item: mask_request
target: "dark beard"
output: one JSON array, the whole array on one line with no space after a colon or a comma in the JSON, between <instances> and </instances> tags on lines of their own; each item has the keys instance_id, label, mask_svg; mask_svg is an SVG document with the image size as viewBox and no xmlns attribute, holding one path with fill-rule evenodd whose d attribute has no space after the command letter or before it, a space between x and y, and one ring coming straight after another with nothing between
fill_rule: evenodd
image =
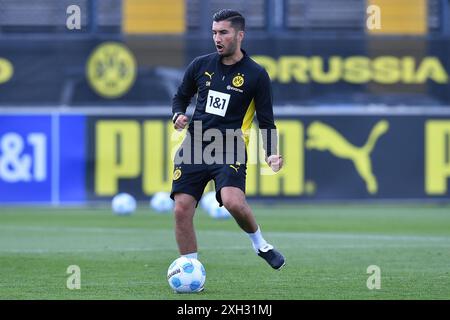
<instances>
[{"instance_id":1,"label":"dark beard","mask_svg":"<svg viewBox=\"0 0 450 320\"><path fill-rule=\"evenodd\" d=\"M229 57L231 56L235 53L237 46L237 37L234 42L231 44L230 45L230 50L227 52L225 52L219 55L223 58L225 57Z\"/></svg>"}]
</instances>

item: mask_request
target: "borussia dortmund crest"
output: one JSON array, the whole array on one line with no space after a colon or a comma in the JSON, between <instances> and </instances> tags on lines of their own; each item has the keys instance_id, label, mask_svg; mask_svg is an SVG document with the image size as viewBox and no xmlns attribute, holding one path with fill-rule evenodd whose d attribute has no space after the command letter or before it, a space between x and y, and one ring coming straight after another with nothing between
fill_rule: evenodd
<instances>
[{"instance_id":1,"label":"borussia dortmund crest","mask_svg":"<svg viewBox=\"0 0 450 320\"><path fill-rule=\"evenodd\" d=\"M243 75L239 74L233 78L232 82L233 86L237 87L241 87L244 83L244 80Z\"/></svg>"},{"instance_id":2,"label":"borussia dortmund crest","mask_svg":"<svg viewBox=\"0 0 450 320\"><path fill-rule=\"evenodd\" d=\"M173 174L173 180L175 181L179 179L181 177L182 173L180 169L176 169Z\"/></svg>"}]
</instances>

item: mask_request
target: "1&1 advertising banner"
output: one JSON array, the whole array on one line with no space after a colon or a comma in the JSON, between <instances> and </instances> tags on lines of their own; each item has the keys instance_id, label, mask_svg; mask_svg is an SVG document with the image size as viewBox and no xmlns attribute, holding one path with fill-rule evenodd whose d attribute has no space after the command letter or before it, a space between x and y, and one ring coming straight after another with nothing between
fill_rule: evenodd
<instances>
[{"instance_id":1,"label":"1&1 advertising banner","mask_svg":"<svg viewBox=\"0 0 450 320\"><path fill-rule=\"evenodd\" d=\"M30 115L0 115L0 203L18 204L27 203L57 204L64 203L83 203L85 199L85 169L86 165L85 146L85 116L39 115L34 114Z\"/></svg>"}]
</instances>

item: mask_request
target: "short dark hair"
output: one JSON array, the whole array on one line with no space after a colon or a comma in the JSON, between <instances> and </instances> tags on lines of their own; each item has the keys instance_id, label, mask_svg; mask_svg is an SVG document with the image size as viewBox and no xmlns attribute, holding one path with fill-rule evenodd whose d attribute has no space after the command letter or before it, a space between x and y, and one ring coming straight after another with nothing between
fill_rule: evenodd
<instances>
[{"instance_id":1,"label":"short dark hair","mask_svg":"<svg viewBox=\"0 0 450 320\"><path fill-rule=\"evenodd\" d=\"M239 31L244 31L245 29L245 18L238 12L233 10L227 9L223 9L216 12L213 16L213 21L217 22L224 21L228 21L230 22L232 27Z\"/></svg>"}]
</instances>

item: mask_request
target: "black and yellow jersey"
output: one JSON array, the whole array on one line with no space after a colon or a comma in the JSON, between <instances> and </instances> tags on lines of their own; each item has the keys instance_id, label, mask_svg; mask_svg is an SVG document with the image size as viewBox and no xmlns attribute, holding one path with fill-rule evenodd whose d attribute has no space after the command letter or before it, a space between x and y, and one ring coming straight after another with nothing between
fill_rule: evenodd
<instances>
[{"instance_id":1,"label":"black and yellow jersey","mask_svg":"<svg viewBox=\"0 0 450 320\"><path fill-rule=\"evenodd\" d=\"M264 68L259 65L242 50L244 56L240 61L232 65L224 65L221 61L221 57L218 53L214 53L198 57L190 63L184 75L183 81L173 99L172 111L185 113L193 96L197 94L196 108L190 121L201 121L203 131L213 128L219 129L225 135L227 129L242 130L246 144L248 143L245 133L250 129L255 113L259 124L259 129L271 129L272 134L264 135L264 147L267 157L276 151L276 127L274 122L272 90L269 76ZM193 134L193 126L189 126L188 130Z\"/></svg>"}]
</instances>

